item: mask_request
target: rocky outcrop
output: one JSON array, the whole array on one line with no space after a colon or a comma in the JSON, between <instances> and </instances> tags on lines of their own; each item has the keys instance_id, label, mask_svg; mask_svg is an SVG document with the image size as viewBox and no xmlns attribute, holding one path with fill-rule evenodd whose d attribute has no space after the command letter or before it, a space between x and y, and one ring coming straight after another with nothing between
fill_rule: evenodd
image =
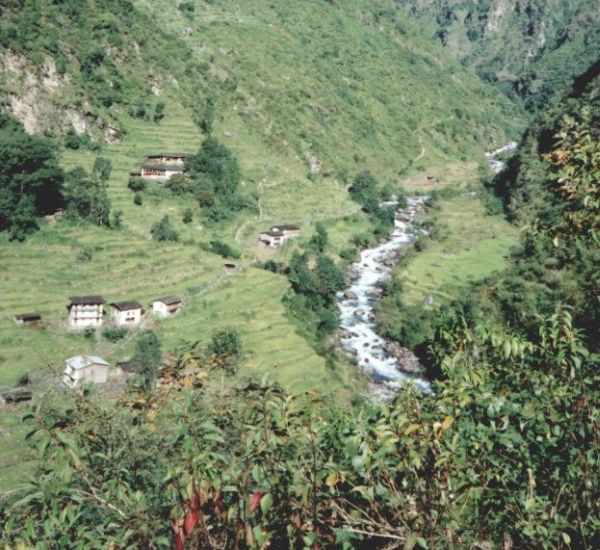
<instances>
[{"instance_id":1,"label":"rocky outcrop","mask_svg":"<svg viewBox=\"0 0 600 550\"><path fill-rule=\"evenodd\" d=\"M85 102L78 106L64 104L64 99L68 94L71 84L70 76L59 72L52 57L46 56L40 67L34 67L22 56L10 51L0 52L0 100L12 115L22 123L27 133L36 134L47 132L55 133L66 133L71 130L78 135L86 133L110 143L117 141L121 138L121 129L115 125L107 123L103 117L93 113L91 107Z\"/></svg>"}]
</instances>

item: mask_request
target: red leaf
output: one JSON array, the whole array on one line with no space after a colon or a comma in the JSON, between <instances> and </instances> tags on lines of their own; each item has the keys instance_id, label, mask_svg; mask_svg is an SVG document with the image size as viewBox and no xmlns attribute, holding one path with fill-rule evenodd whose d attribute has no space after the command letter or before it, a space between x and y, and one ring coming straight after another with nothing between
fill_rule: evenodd
<instances>
[{"instance_id":1,"label":"red leaf","mask_svg":"<svg viewBox=\"0 0 600 550\"><path fill-rule=\"evenodd\" d=\"M294 518L293 522L294 522L295 525L299 530L302 526L302 520L299 514L297 514Z\"/></svg>"},{"instance_id":2,"label":"red leaf","mask_svg":"<svg viewBox=\"0 0 600 550\"><path fill-rule=\"evenodd\" d=\"M184 530L186 535L190 535L193 531L195 527L199 520L200 516L198 510L190 510L186 515L184 521Z\"/></svg>"},{"instance_id":3,"label":"red leaf","mask_svg":"<svg viewBox=\"0 0 600 550\"><path fill-rule=\"evenodd\" d=\"M222 493L219 489L213 497L214 509L215 514L218 515L224 510L224 504L222 498Z\"/></svg>"},{"instance_id":4,"label":"red leaf","mask_svg":"<svg viewBox=\"0 0 600 550\"><path fill-rule=\"evenodd\" d=\"M185 536L182 529L181 529L176 533L174 541L176 550L183 550L184 546Z\"/></svg>"},{"instance_id":5,"label":"red leaf","mask_svg":"<svg viewBox=\"0 0 600 550\"><path fill-rule=\"evenodd\" d=\"M249 509L250 513L254 513L258 508L259 507L262 496L263 496L261 492L257 491L250 495L249 500Z\"/></svg>"}]
</instances>

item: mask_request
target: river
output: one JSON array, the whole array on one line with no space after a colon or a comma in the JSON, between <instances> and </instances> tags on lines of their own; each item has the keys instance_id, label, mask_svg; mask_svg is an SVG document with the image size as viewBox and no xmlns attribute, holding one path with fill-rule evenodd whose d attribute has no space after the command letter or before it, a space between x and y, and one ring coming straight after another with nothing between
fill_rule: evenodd
<instances>
[{"instance_id":1,"label":"river","mask_svg":"<svg viewBox=\"0 0 600 550\"><path fill-rule=\"evenodd\" d=\"M424 207L425 198L421 197L408 198L407 207L397 212L393 231L387 241L362 251L359 260L350 267L349 272L352 277L352 282L348 289L337 294L337 302L340 313L340 336L341 348L348 353L360 368L372 377L368 394L376 398L389 399L393 397L403 383L411 379L422 391L432 392L430 382L418 374L420 371L417 358L408 350L404 350L389 340L378 334L374 316L374 307L381 294L382 283L391 278L391 272L398 252L413 241L418 230L415 225L415 217ZM506 145L484 155L493 174L499 173L505 166L504 162L497 159L498 155L514 150L517 146L517 142L511 142ZM398 348L405 354L402 361L397 357Z\"/></svg>"},{"instance_id":2,"label":"river","mask_svg":"<svg viewBox=\"0 0 600 550\"><path fill-rule=\"evenodd\" d=\"M400 249L407 246L414 240L417 230L414 223L416 214L424 208L424 197L409 198L407 208L398 211L392 233L387 241L374 247L363 250L360 255L360 259L351 266L349 271L353 278L351 285L337 296L337 301L340 312L340 339L342 349L352 356L358 366L372 377L373 382L370 386L369 393L375 397L388 398L394 395L404 381L411 379L424 391L431 391L429 382L423 378L411 373L401 371L399 361L388 351L391 342L377 334L374 318L374 306L381 293L381 284L390 278L395 258Z\"/></svg>"}]
</instances>

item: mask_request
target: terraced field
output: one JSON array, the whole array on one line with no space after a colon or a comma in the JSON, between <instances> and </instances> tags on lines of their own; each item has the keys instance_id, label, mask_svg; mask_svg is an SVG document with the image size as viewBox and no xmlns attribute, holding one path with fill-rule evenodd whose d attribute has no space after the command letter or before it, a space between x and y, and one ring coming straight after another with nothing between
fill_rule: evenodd
<instances>
[{"instance_id":1,"label":"terraced field","mask_svg":"<svg viewBox=\"0 0 600 550\"><path fill-rule=\"evenodd\" d=\"M406 267L397 268L396 275L404 281L404 295L407 305L423 304L427 297L432 297L435 305L453 298L471 281L476 281L506 267L508 253L518 240L518 230L500 216L487 216L478 196L463 195L442 202L440 210L431 215L439 223L440 239L428 241L426 249L414 256Z\"/></svg>"},{"instance_id":2,"label":"terraced field","mask_svg":"<svg viewBox=\"0 0 600 550\"><path fill-rule=\"evenodd\" d=\"M127 187L128 173L138 167L147 153L164 150L195 151L203 139L182 107L173 101L167 105L167 115L160 125L130 118L123 141L104 148L100 154L111 161L113 168L108 186L113 210L123 210L123 229L109 230L88 225L78 226L61 221L44 228L24 243L0 243L2 290L0 301L0 385L11 385L24 373L37 374L49 366L57 371L62 368L64 358L77 353L94 352L110 360L125 359L131 351L133 337L112 345L101 337L91 340L65 330L67 296L83 294L101 294L109 301L137 299L144 303L166 294L179 293L186 299L186 307L180 316L156 325L166 350L174 349L185 340L207 340L213 332L224 326L237 326L242 333L247 354L242 373L271 371L275 377L299 390L331 384L332 375L324 369L324 362L295 331L284 315L281 299L287 288L286 278L248 267L257 252L257 232L272 223L288 220L303 223L303 240L309 239L314 221L325 220L330 228L333 254L342 248L353 231L367 223L355 204L350 202L344 186L332 179L314 184L299 173L289 173L298 180L290 183L283 178L283 171L267 165L258 154L242 151L241 163L247 191L254 190L260 199L261 213L244 217L218 228L202 226L199 207L195 211L195 221L187 226L181 222L180 212L191 204L184 199L173 197L158 183L152 183L141 206L134 205L131 192ZM227 272L222 258L202 250L197 243L208 240L216 232L241 249L243 255L236 272ZM160 244L150 240L150 225L168 213L181 235L180 242ZM84 151L65 150L62 159L66 170L79 165L90 168L97 154ZM43 330L30 330L13 325L13 315L35 310L44 316ZM288 248L275 253L284 256L291 252Z\"/></svg>"}]
</instances>

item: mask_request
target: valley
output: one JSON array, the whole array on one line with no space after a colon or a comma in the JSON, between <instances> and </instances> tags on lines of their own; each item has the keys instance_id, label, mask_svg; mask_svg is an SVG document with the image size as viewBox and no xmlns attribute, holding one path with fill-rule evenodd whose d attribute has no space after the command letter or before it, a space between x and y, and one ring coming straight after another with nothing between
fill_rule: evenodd
<instances>
[{"instance_id":1,"label":"valley","mask_svg":"<svg viewBox=\"0 0 600 550\"><path fill-rule=\"evenodd\" d=\"M256 549L293 547L314 550L334 548L594 548L598 542L599 448L597 421L600 355L598 148L598 19L590 1L549 2L377 0L260 1L192 0L11 0L0 7L0 484L0 544L10 548Z\"/></svg>"}]
</instances>

